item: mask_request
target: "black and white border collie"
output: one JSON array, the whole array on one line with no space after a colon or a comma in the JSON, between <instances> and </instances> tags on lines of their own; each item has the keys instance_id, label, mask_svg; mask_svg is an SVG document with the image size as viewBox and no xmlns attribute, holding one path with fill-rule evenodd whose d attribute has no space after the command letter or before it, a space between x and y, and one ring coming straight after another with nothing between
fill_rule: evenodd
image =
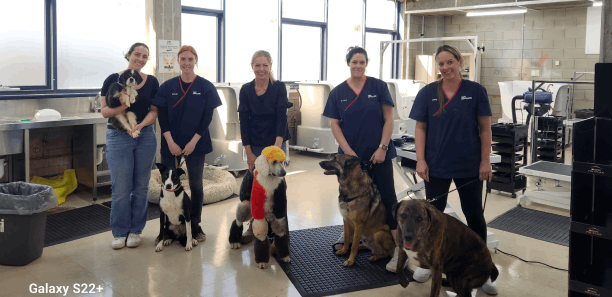
<instances>
[{"instance_id":1,"label":"black and white border collie","mask_svg":"<svg viewBox=\"0 0 612 297\"><path fill-rule=\"evenodd\" d=\"M159 202L160 208L160 232L155 242L156 246L156 252L162 251L163 247L171 244L174 239L178 240L183 247L188 251L192 250L194 246L199 245L196 239L198 230L198 225L195 221L191 220L191 202L190 198L184 191L180 181L180 176L186 173L182 168L174 169L170 169L159 163L156 163L157 168L159 169L162 177L162 189Z\"/></svg>"},{"instance_id":2,"label":"black and white border collie","mask_svg":"<svg viewBox=\"0 0 612 297\"><path fill-rule=\"evenodd\" d=\"M117 82L113 82L110 86L108 92L105 96L107 107L114 108L121 106L124 102L129 108L132 103L136 102L137 92L134 87L142 82L143 80L138 71L132 69L128 69L122 72L119 72L119 78ZM119 131L127 131L133 129L137 124L136 115L130 111L124 111L123 113L115 116L110 119L112 126ZM141 131L135 131L132 135L135 139Z\"/></svg>"}]
</instances>

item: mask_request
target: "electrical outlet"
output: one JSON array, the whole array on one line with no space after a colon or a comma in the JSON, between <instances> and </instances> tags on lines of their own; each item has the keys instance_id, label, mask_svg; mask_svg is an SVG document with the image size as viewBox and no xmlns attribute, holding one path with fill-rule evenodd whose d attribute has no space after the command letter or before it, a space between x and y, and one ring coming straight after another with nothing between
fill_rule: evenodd
<instances>
[{"instance_id":1,"label":"electrical outlet","mask_svg":"<svg viewBox=\"0 0 612 297\"><path fill-rule=\"evenodd\" d=\"M555 61L555 66L559 66L560 65L560 61Z\"/></svg>"},{"instance_id":2,"label":"electrical outlet","mask_svg":"<svg viewBox=\"0 0 612 297\"><path fill-rule=\"evenodd\" d=\"M534 77L540 76L540 74L539 70L531 70L531 76Z\"/></svg>"}]
</instances>

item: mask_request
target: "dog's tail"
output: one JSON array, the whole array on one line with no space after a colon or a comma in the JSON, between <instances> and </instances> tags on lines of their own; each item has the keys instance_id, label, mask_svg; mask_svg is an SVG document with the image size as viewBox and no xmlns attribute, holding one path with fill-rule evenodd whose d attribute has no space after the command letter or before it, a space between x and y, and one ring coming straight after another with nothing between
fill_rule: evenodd
<instances>
[{"instance_id":1,"label":"dog's tail","mask_svg":"<svg viewBox=\"0 0 612 297\"><path fill-rule=\"evenodd\" d=\"M493 265L493 270L492 268L490 277L492 282L494 282L497 278L499 274L499 272L495 265Z\"/></svg>"}]
</instances>

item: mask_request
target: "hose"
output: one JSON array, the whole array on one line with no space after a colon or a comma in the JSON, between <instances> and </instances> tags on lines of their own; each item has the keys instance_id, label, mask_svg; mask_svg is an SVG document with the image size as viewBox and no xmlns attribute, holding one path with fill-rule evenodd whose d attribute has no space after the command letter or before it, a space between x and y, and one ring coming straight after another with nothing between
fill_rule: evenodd
<instances>
[{"instance_id":1,"label":"hose","mask_svg":"<svg viewBox=\"0 0 612 297\"><path fill-rule=\"evenodd\" d=\"M515 101L518 99L524 99L524 95L518 95L512 98L512 108L511 110L512 114L513 124L515 124L517 123L515 109Z\"/></svg>"}]
</instances>

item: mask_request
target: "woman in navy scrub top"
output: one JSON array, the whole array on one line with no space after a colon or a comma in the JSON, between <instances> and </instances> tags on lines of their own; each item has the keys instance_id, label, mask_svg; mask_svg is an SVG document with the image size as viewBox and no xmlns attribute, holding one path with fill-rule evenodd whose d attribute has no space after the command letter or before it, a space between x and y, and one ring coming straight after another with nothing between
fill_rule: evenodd
<instances>
[{"instance_id":1,"label":"woman in navy scrub top","mask_svg":"<svg viewBox=\"0 0 612 297\"><path fill-rule=\"evenodd\" d=\"M372 177L380 192L382 201L387 211L387 222L394 238L396 235L397 224L392 215L392 205L397 202L394 185L392 159L397 156L392 142L390 142L394 124L393 111L393 102L386 83L381 80L371 77L367 77L365 73L368 62L367 53L363 48L357 47L350 48L346 57L347 64L350 68L351 77L334 88L330 93L323 115L330 118L332 132L339 145L338 153L354 155L365 161L372 161L374 165ZM387 269L395 273L397 262L398 249L396 248L393 259L387 264ZM334 246L339 249L344 242L343 233Z\"/></svg>"},{"instance_id":2,"label":"woman in navy scrub top","mask_svg":"<svg viewBox=\"0 0 612 297\"><path fill-rule=\"evenodd\" d=\"M456 48L444 44L436 51L436 58L442 79L426 86L418 92L409 117L416 120L415 139L417 159L417 174L424 180L427 199L440 198L430 203L443 213L447 203L447 193L453 180L458 189L461 205L469 227L479 235L486 243L486 222L484 218L482 206L482 189L484 180L491 181L492 173L490 161L491 141L491 111L486 90L481 84L467 80L463 80L460 71L463 61L461 54ZM424 283L431 275L430 270L418 268L415 272L414 279ZM483 291L490 294L497 294L496 284L489 280L483 286Z\"/></svg>"},{"instance_id":3,"label":"woman in navy scrub top","mask_svg":"<svg viewBox=\"0 0 612 297\"><path fill-rule=\"evenodd\" d=\"M246 152L249 171L253 171L255 160L265 147L274 145L282 149L287 153L286 141L290 139L290 135L287 126L287 93L285 85L283 82L275 80L271 71L272 61L270 54L267 51L259 50L252 57L251 66L256 78L252 81L243 85L240 90L238 110L239 114L242 143Z\"/></svg>"},{"instance_id":4,"label":"woman in navy scrub top","mask_svg":"<svg viewBox=\"0 0 612 297\"><path fill-rule=\"evenodd\" d=\"M213 151L208 127L212 120L214 109L222 104L215 87L211 82L195 74L194 69L198 61L197 53L193 47L185 45L178 51L178 59L181 71L181 75L164 82L152 103L159 108L159 122L163 137L161 143L161 163L165 166L172 169L176 167L177 158L184 154L191 192L191 219L200 224L203 202L203 172L205 155ZM198 227L198 234L196 238L199 242L205 241L206 236L201 227Z\"/></svg>"},{"instance_id":5,"label":"woman in navy scrub top","mask_svg":"<svg viewBox=\"0 0 612 297\"><path fill-rule=\"evenodd\" d=\"M117 81L119 77L117 73L110 75L105 81L102 88L101 111L104 118L113 117L127 110L135 113L138 123L134 129L126 132L115 130L109 122L106 134L106 156L109 167L112 187L112 205L110 219L110 225L114 239L111 244L112 248L117 249L124 248L127 236L127 247L137 247L141 242L140 235L146 223L148 207L148 189L152 166L157 148L157 140L152 123L157 119L158 109L150 103L160 87L156 77L142 73L142 68L146 65L149 55L149 48L144 43L135 43L129 50L125 57L129 62L128 69L137 70L143 79L142 83L136 86L137 94L136 102L129 107L124 104L120 107L110 108L106 105L105 96L111 84ZM139 137L134 138L130 135L135 131L140 131Z\"/></svg>"}]
</instances>

